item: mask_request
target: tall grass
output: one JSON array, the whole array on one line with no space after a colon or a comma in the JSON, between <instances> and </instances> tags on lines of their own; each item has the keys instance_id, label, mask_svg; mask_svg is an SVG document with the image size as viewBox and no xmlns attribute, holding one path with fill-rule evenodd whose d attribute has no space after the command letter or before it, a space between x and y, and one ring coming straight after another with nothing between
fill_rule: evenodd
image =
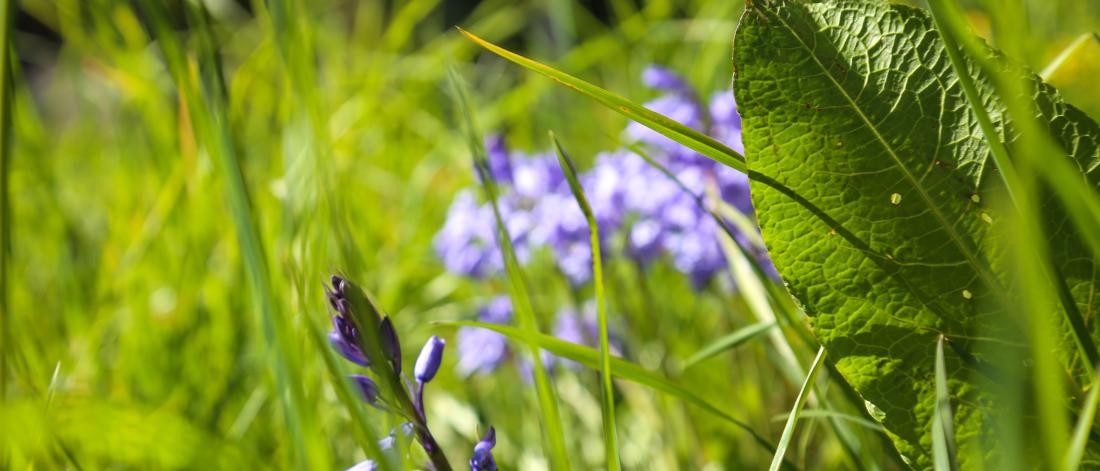
<instances>
[{"instance_id":1,"label":"tall grass","mask_svg":"<svg viewBox=\"0 0 1100 471\"><path fill-rule=\"evenodd\" d=\"M508 279L469 280L444 272L432 251L432 240L456 191L476 184L466 133L457 119L447 77L452 66L467 80L480 132L504 132L515 148L547 151L546 131L554 128L583 171L600 151L617 147L628 118L650 120L684 136L697 134L651 116L616 112L487 54L452 28L456 25L639 103L654 97L637 78L651 62L669 66L706 94L730 86L730 45L740 4L713 0L570 2L488 0L463 7L437 1L109 2L23 0L0 5L0 227L0 469L91 469L272 468L342 469L379 452L377 443L399 420L362 405L344 379L347 368L326 349L327 312L321 281L338 271L378 295L408 347L434 334L453 339L456 323L469 323L483 302L510 289ZM462 464L486 423L498 430L497 460L507 469L599 468L614 461L600 411L613 409L618 459L624 469L760 469L772 462L785 425L772 419L803 399L806 405L783 450L787 468L903 468L881 430L855 425L867 417L862 404L826 361L813 381L805 381L818 347L796 305L754 266L735 267L743 287L759 281L758 291L714 285L700 291L667 265L642 270L609 252L602 259L608 329L625 340L625 359L545 336L549 313L596 296L594 286L574 290L539 256L524 273L535 329L506 331L511 338L584 365L545 371L529 381L515 362L489 375L458 376L451 351L433 389L429 420L454 465ZM1007 49L1039 69L1058 57L1051 80L1094 117L1100 114L1091 79L1100 68L1088 41L1059 56L1080 34L1099 29L1100 11L1089 3L1066 0L1050 7L1068 14L1031 23L1030 44ZM978 2L966 19L998 40L1010 40L1001 18L1021 12ZM1100 206L1090 199L1068 207L1094 251L1100 254ZM1058 166L1031 165L1019 178L1041 178L1066 196L1077 190ZM697 135L700 150L736 163L740 157ZM1062 446L1067 464L1080 459L1080 428ZM56 42L26 26L31 18L58 37ZM417 456L390 467L417 466Z\"/></svg>"}]
</instances>

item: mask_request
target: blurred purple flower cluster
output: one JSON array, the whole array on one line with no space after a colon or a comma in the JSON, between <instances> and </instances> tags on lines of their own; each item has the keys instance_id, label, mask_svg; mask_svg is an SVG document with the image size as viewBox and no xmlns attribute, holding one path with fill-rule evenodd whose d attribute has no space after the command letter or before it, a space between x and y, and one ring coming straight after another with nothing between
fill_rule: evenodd
<instances>
[{"instance_id":1,"label":"blurred purple flower cluster","mask_svg":"<svg viewBox=\"0 0 1100 471\"><path fill-rule=\"evenodd\" d=\"M621 240L624 253L644 266L664 256L698 286L702 286L727 266L719 241L720 226L697 204L708 188L715 190L727 204L752 217L748 178L742 173L717 163L635 122L625 129L625 141L639 144L649 157L665 166L690 192L632 151L624 148L598 154L594 167L579 176L600 227L606 254L609 240ZM534 251L548 247L560 271L576 286L591 280L591 260L587 223L572 196L553 152L528 155L508 149L502 137L490 137L486 145L490 174L503 189L498 203L520 262L526 263ZM503 263L494 237L495 223L489 203L480 203L469 188L458 195L449 210L446 223L435 239L435 249L449 272L479 278L503 272ZM713 137L737 151L742 151L741 123L731 91L719 92L705 104L685 82L669 70L651 66L642 75L646 85L664 94L647 104L648 108ZM763 250L757 250L762 265L772 270ZM751 247L743 233L738 235L738 243Z\"/></svg>"}]
</instances>

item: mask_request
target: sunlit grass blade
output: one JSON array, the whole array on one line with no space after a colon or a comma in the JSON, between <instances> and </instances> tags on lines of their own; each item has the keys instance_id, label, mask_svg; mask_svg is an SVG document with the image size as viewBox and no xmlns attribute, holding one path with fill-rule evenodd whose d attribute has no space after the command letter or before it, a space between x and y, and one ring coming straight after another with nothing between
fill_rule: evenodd
<instances>
[{"instance_id":1,"label":"sunlit grass blade","mask_svg":"<svg viewBox=\"0 0 1100 471\"><path fill-rule=\"evenodd\" d=\"M718 141L671 119L624 98L578 78L495 45L465 30L458 28L461 33L479 45L508 60L552 79L561 84L593 99L613 110L679 143L723 164L743 172L747 171L744 157Z\"/></svg>"},{"instance_id":2,"label":"sunlit grass blade","mask_svg":"<svg viewBox=\"0 0 1100 471\"><path fill-rule=\"evenodd\" d=\"M1065 61L1081 50L1085 45L1090 44L1100 48L1100 34L1093 32L1081 34L1073 42L1060 52L1039 74L1044 81L1049 80L1061 67Z\"/></svg>"},{"instance_id":3,"label":"sunlit grass blade","mask_svg":"<svg viewBox=\"0 0 1100 471\"><path fill-rule=\"evenodd\" d=\"M1100 396L1100 381L1094 381L1090 386L1090 390L1081 409L1072 437L1066 452L1062 467L1063 471L1071 471L1079 469L1093 425Z\"/></svg>"},{"instance_id":4,"label":"sunlit grass blade","mask_svg":"<svg viewBox=\"0 0 1100 471\"><path fill-rule=\"evenodd\" d=\"M761 322L744 327L731 333L727 334L701 349L696 353L684 361L682 368L685 370L701 362L724 352L734 349L775 327L777 322L771 321L769 322Z\"/></svg>"},{"instance_id":5,"label":"sunlit grass blade","mask_svg":"<svg viewBox=\"0 0 1100 471\"><path fill-rule=\"evenodd\" d=\"M597 309L599 332L601 389L604 440L607 464L607 469L620 470L615 422L614 392L611 377L611 358L609 346L605 290L603 280L601 249L601 240L596 219L577 176L577 172L573 162L551 131L550 137L558 157L559 163L565 175L572 193L585 217L590 229L590 239L593 269L593 279Z\"/></svg>"},{"instance_id":6,"label":"sunlit grass blade","mask_svg":"<svg viewBox=\"0 0 1100 471\"><path fill-rule=\"evenodd\" d=\"M936 350L935 376L936 398L936 405L933 415L932 429L933 447L933 461L936 471L953 471L958 469L957 465L954 426L947 381L947 376L944 355L944 338L941 334L938 340Z\"/></svg>"},{"instance_id":7,"label":"sunlit grass blade","mask_svg":"<svg viewBox=\"0 0 1100 471\"><path fill-rule=\"evenodd\" d=\"M611 357L611 372L616 377L646 386L684 401L730 423L736 427L750 434L758 445L770 453L775 453L776 447L746 423L720 410L688 389L673 382L632 362L616 357ZM446 325L477 327L492 330L518 342L535 345L555 355L574 361L592 369L600 369L600 353L596 349L568 342L548 335L524 331L514 327L497 324L469 321L441 322ZM793 463L783 459L783 467L787 469L798 469Z\"/></svg>"},{"instance_id":8,"label":"sunlit grass blade","mask_svg":"<svg viewBox=\"0 0 1100 471\"><path fill-rule=\"evenodd\" d=\"M630 149L672 181L686 193L692 196L697 206L711 217L723 231L718 235L720 245L726 256L730 271L748 303L751 310L761 323L778 322L776 311L783 315L783 321L793 329L807 347L820 348L814 338L799 321L800 314L786 291L776 283L768 281L770 276L764 269L758 259L736 240L734 229L727 223L727 217L743 233L757 239L762 249L763 243L758 234L756 225L746 216L730 206L717 196L713 188L709 189L710 205L688 187L666 167L651 157L639 145L631 145ZM781 359L778 365L793 384L803 377L803 371L792 346L781 330L764 329ZM847 456L856 467L862 467L860 448L849 429L843 423L830 419L828 423L840 442ZM839 374L835 374L847 399L860 411L866 412L861 400ZM821 397L822 406L827 405L827 401ZM827 368L834 369L833 365L826 363ZM880 435L880 439L886 440L885 435Z\"/></svg>"},{"instance_id":9,"label":"sunlit grass blade","mask_svg":"<svg viewBox=\"0 0 1100 471\"><path fill-rule=\"evenodd\" d=\"M794 430L805 403L813 387L813 383L825 357L825 351L823 347L818 350L817 355L808 372L804 383L789 414L775 454L769 469L773 471L780 469L787 449L793 436Z\"/></svg>"},{"instance_id":10,"label":"sunlit grass blade","mask_svg":"<svg viewBox=\"0 0 1100 471\"><path fill-rule=\"evenodd\" d=\"M497 237L509 282L509 290L518 325L525 333L538 334L538 322L532 307L526 284L497 200L497 188L488 168L487 158L476 127L472 109L460 78L452 69L449 77L459 110L462 114L464 129L480 182L493 210ZM538 346L531 342L527 342L532 358L532 367L552 468L566 470L570 468L556 395L542 360Z\"/></svg>"},{"instance_id":11,"label":"sunlit grass blade","mask_svg":"<svg viewBox=\"0 0 1100 471\"><path fill-rule=\"evenodd\" d=\"M944 43L945 49L969 104L990 147L990 155L1005 186L1005 191L1016 210L1021 211L1026 218L1031 211L1022 206L1029 202L1021 200L1030 196L1022 193L1025 189L1007 147L994 127L985 103L980 95L967 65L968 58L983 66L995 79L1005 84L1017 82L1017 78L1001 77L1002 73L984 63L985 59L977 37L969 33L958 6L945 0L928 0L929 9ZM1044 270L1053 283L1066 318L1074 334L1077 346L1087 364L1087 371L1091 376L1100 361L1100 353L1088 330L1087 326L1063 276L1056 267L1051 266L1049 270ZM1020 125L1036 133L1026 132L1025 140L1043 133L1038 126L1032 127L1026 123L1033 121L1033 117L1027 116ZM1023 164L1030 166L1025 154ZM1014 113L1016 118L1023 117L1018 113ZM1016 98L1005 96L1010 101ZM1010 111L1014 106L1009 102Z\"/></svg>"},{"instance_id":12,"label":"sunlit grass blade","mask_svg":"<svg viewBox=\"0 0 1100 471\"><path fill-rule=\"evenodd\" d=\"M8 293L12 227L10 179L11 167L12 117L13 108L12 77L11 38L13 19L13 0L3 0L0 4L0 58L0 401L7 396L9 358L15 351L12 346L11 321L12 316L8 304ZM6 453L0 452L0 461Z\"/></svg>"},{"instance_id":13,"label":"sunlit grass blade","mask_svg":"<svg viewBox=\"0 0 1100 471\"><path fill-rule=\"evenodd\" d=\"M303 415L307 409L298 406L304 402L299 382L292 379L288 356L291 344L288 338L287 328L279 314L272 287L261 235L254 222L252 204L228 123L227 93L216 46L205 11L195 11L196 6L188 10L188 18L198 22L197 76L191 72L186 54L177 39L161 7L154 2L146 5L153 29L177 86L180 90L193 121L197 138L210 154L222 175L231 218L234 225L252 296L256 305L263 333L272 354L271 361L281 406L294 447L292 455L298 467L308 467L310 450L306 445Z\"/></svg>"},{"instance_id":14,"label":"sunlit grass blade","mask_svg":"<svg viewBox=\"0 0 1100 471\"><path fill-rule=\"evenodd\" d=\"M838 419L861 426L878 433L882 433L884 429L881 424L871 421L859 416L837 412L832 410L814 409L804 409L800 415L800 419L813 418ZM783 414L772 417L772 420L776 422L784 422L789 419L789 414Z\"/></svg>"}]
</instances>

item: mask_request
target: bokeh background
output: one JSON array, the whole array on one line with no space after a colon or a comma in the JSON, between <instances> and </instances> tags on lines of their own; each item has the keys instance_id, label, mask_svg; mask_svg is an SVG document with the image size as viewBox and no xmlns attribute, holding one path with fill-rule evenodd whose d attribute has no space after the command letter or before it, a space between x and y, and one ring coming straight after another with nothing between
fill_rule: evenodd
<instances>
[{"instance_id":1,"label":"bokeh background","mask_svg":"<svg viewBox=\"0 0 1100 471\"><path fill-rule=\"evenodd\" d=\"M321 283L338 271L370 290L395 319L410 365L419 345L433 333L452 339L455 329L435 322L473 318L479 306L506 290L504 279L471 280L445 272L431 245L455 193L476 183L446 77L452 67L470 87L480 130L506 135L512 147L533 152L549 148L546 131L553 129L584 168L599 151L619 146L626 118L479 49L455 31L455 25L640 102L656 96L639 79L646 65L659 64L679 73L704 95L730 87L732 39L742 4L722 0L650 1L255 1L205 0L210 21L198 22L185 12L193 2L163 2L171 32L194 60L201 35L214 38L227 90L214 118L226 128L251 206L243 221L233 210L232 175L195 135L196 117L189 114L140 2L100 0L15 1L11 40L15 61L8 208L0 382L0 469L346 468L363 459L347 407L333 390L341 379L323 361L328 314ZM633 361L672 378L774 440L800 384L780 374L776 346L761 340L682 372L679 363L718 336L753 322L754 316L736 289L718 283L699 289L670 267L643 270L612 260L609 302ZM628 469L760 469L771 460L747 435L697 409L638 385L618 383L621 456ZM497 460L508 469L546 468L534 390L516 365L468 379L455 374L452 353L427 397L433 430L457 463L463 460L485 424L498 428ZM990 23L986 14L999 0L965 2L973 29L994 41L1020 41L1023 61L1040 71L1083 33L1100 30L1100 2L1030 0L1024 31ZM598 378L592 371L559 369L553 375L576 468L597 468L603 463ZM850 421L868 461L853 462L821 419L810 416L789 456L807 469L899 466L873 426ZM1100 117L1100 44L1087 41L1049 77L1071 102ZM529 272L536 309L543 313L582 298L555 271L534 265ZM395 423L368 409L369 427L382 437ZM258 252L241 247L242 230L256 235ZM794 342L796 355L808 365L814 349ZM252 275L267 280L268 291L250 289ZM836 406L859 418L861 410Z\"/></svg>"}]
</instances>

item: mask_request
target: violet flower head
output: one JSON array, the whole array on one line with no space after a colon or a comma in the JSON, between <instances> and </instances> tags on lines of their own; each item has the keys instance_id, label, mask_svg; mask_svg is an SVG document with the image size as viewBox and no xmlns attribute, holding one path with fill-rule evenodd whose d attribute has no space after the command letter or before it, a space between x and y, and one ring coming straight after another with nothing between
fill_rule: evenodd
<instances>
[{"instance_id":1,"label":"violet flower head","mask_svg":"<svg viewBox=\"0 0 1100 471\"><path fill-rule=\"evenodd\" d=\"M425 344L415 364L414 371L414 375L418 382L422 384L430 382L439 370L441 364L445 341L437 336L432 336Z\"/></svg>"},{"instance_id":2,"label":"violet flower head","mask_svg":"<svg viewBox=\"0 0 1100 471\"><path fill-rule=\"evenodd\" d=\"M471 471L497 471L497 466L491 452L496 443L495 432L494 428L490 427L482 440L477 443L474 448L473 454L469 462Z\"/></svg>"}]
</instances>

